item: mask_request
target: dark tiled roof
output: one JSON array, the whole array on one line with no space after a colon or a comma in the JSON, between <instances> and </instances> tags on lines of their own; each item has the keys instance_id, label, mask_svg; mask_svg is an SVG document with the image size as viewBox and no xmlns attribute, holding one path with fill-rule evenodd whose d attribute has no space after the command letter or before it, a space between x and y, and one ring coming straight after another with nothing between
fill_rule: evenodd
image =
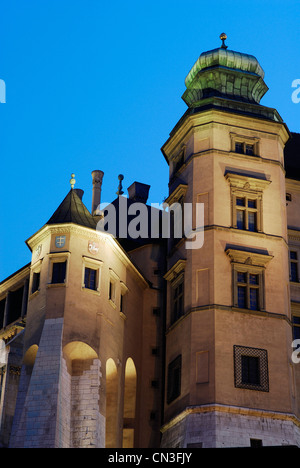
<instances>
[{"instance_id":1,"label":"dark tiled roof","mask_svg":"<svg viewBox=\"0 0 300 468\"><path fill-rule=\"evenodd\" d=\"M286 177L291 179L300 180L300 134L291 132L291 136L285 147L284 154L285 163Z\"/></svg>"},{"instance_id":2,"label":"dark tiled roof","mask_svg":"<svg viewBox=\"0 0 300 468\"><path fill-rule=\"evenodd\" d=\"M71 189L65 198L51 217L46 224L74 223L83 226L95 229L96 227L96 221L88 210L83 203L81 199L82 191L78 189Z\"/></svg>"}]
</instances>

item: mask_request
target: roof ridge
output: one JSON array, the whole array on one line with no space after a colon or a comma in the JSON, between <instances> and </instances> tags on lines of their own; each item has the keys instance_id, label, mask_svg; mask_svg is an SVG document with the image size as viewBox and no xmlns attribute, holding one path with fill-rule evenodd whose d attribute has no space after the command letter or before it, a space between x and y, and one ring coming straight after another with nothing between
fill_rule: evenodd
<instances>
[{"instance_id":1,"label":"roof ridge","mask_svg":"<svg viewBox=\"0 0 300 468\"><path fill-rule=\"evenodd\" d=\"M96 226L96 221L84 204L81 199L76 192L76 189L71 189L58 207L49 219L46 224L62 224L72 222L86 227L95 228Z\"/></svg>"}]
</instances>

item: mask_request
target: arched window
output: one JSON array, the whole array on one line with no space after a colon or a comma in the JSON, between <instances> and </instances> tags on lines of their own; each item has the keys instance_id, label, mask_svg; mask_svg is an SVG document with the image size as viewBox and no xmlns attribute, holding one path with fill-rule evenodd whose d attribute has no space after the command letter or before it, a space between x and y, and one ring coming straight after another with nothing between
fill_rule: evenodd
<instances>
[{"instance_id":1,"label":"arched window","mask_svg":"<svg viewBox=\"0 0 300 468\"><path fill-rule=\"evenodd\" d=\"M123 423L123 448L134 448L134 431L135 419L136 397L136 392L137 378L136 369L133 360L130 358L128 358L126 363L125 372L124 400Z\"/></svg>"},{"instance_id":2,"label":"arched window","mask_svg":"<svg viewBox=\"0 0 300 468\"><path fill-rule=\"evenodd\" d=\"M117 367L113 359L109 358L106 364L106 433L105 444L106 448L117 448L117 423L118 383Z\"/></svg>"}]
</instances>

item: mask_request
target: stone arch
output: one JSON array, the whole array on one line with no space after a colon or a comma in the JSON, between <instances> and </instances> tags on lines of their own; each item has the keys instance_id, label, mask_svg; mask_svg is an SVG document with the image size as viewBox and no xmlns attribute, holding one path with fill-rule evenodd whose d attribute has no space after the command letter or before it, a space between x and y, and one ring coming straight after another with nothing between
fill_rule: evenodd
<instances>
[{"instance_id":1,"label":"stone arch","mask_svg":"<svg viewBox=\"0 0 300 468\"><path fill-rule=\"evenodd\" d=\"M63 420L66 426L61 432L69 434L68 446L75 448L103 447L103 418L100 414L99 408L100 368L100 362L97 354L94 349L84 342L78 341L72 341L65 345L63 349L64 364L62 371L61 380L63 384L62 394L66 404L61 406L64 413Z\"/></svg>"},{"instance_id":2,"label":"stone arch","mask_svg":"<svg viewBox=\"0 0 300 468\"><path fill-rule=\"evenodd\" d=\"M85 369L83 368L89 368L92 363L94 359L98 359L97 353L87 344L83 342L79 341L72 341L65 345L63 349L63 355L66 361L68 372L72 375L80 373Z\"/></svg>"},{"instance_id":3,"label":"stone arch","mask_svg":"<svg viewBox=\"0 0 300 468\"><path fill-rule=\"evenodd\" d=\"M114 360L111 358L109 358L106 363L106 439L105 437L106 442L105 446L108 448L117 448L117 432L118 410L118 376L117 367Z\"/></svg>"},{"instance_id":4,"label":"stone arch","mask_svg":"<svg viewBox=\"0 0 300 468\"><path fill-rule=\"evenodd\" d=\"M133 360L129 357L126 362L125 371L124 394L123 424L123 448L134 448L134 429L135 425L136 403L136 397L137 375L136 368Z\"/></svg>"}]
</instances>

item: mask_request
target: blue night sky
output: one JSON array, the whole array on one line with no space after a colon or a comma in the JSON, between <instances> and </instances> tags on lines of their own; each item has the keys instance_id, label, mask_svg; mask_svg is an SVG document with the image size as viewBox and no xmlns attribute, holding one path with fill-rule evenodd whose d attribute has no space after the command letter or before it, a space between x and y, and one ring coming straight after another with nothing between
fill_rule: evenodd
<instances>
[{"instance_id":1,"label":"blue night sky","mask_svg":"<svg viewBox=\"0 0 300 468\"><path fill-rule=\"evenodd\" d=\"M299 33L300 1L294 1L175 1L118 1L106 2L99 0L1 0L0 39L0 78L6 83L6 104L0 104L1 205L0 230L0 281L30 261L30 253L25 241L45 224L70 189L70 173L76 174L76 187L84 190L83 202L90 210L92 196L91 171L98 168L104 171L102 202L114 200L118 184L118 174L124 174L124 193L135 180L151 185L148 203L160 203L168 194L168 167L160 150L170 132L187 108L181 97L185 89L184 79L201 53L221 45L219 34L224 31L228 37L226 42L229 48L256 56L265 72L265 81L269 90L260 103L277 109L291 131L300 132L300 105L291 101L293 79L300 79L299 60Z\"/></svg>"}]
</instances>

